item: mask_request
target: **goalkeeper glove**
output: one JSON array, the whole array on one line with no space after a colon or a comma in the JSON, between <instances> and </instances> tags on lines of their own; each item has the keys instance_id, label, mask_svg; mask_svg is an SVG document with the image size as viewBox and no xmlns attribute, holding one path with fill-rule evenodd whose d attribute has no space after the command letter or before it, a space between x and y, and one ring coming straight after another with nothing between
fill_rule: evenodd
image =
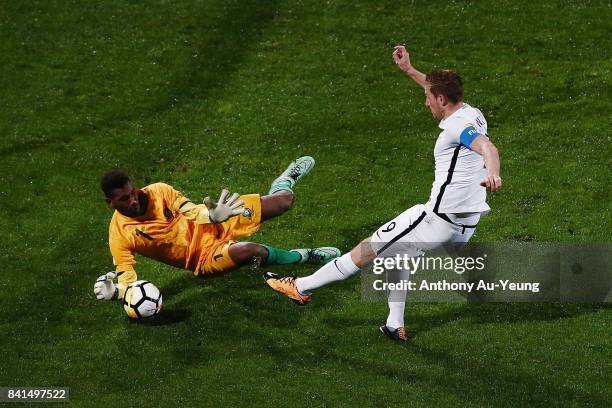
<instances>
[{"instance_id":1,"label":"goalkeeper glove","mask_svg":"<svg viewBox=\"0 0 612 408\"><path fill-rule=\"evenodd\" d=\"M234 193L227 201L226 198L229 193L228 189L223 189L218 201L217 203L209 197L204 198L203 202L206 206L209 212L209 218L212 223L221 223L234 216L240 215L243 211L240 207L244 206L244 201L242 199L235 201L241 196L237 193Z\"/></svg>"},{"instance_id":2,"label":"goalkeeper glove","mask_svg":"<svg viewBox=\"0 0 612 408\"><path fill-rule=\"evenodd\" d=\"M98 277L94 285L94 293L99 300L110 300L117 299L118 295L118 289L112 280L117 277L116 272L109 272L99 277Z\"/></svg>"}]
</instances>

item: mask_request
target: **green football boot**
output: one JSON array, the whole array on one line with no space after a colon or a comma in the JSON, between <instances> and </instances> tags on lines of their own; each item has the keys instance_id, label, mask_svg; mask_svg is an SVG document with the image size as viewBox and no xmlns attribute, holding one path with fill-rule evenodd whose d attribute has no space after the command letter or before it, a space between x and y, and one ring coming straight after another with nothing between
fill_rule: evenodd
<instances>
[{"instance_id":1,"label":"green football boot","mask_svg":"<svg viewBox=\"0 0 612 408\"><path fill-rule=\"evenodd\" d=\"M320 248L304 249L293 249L289 252L298 252L301 256L300 264L306 264L323 265L340 256L341 256L341 252L338 248L330 247L318 247Z\"/></svg>"},{"instance_id":2,"label":"green football boot","mask_svg":"<svg viewBox=\"0 0 612 408\"><path fill-rule=\"evenodd\" d=\"M303 156L290 163L286 170L276 179L273 181L268 194L273 194L282 190L287 190L291 191L297 182L311 171L315 164L314 158L307 156Z\"/></svg>"}]
</instances>

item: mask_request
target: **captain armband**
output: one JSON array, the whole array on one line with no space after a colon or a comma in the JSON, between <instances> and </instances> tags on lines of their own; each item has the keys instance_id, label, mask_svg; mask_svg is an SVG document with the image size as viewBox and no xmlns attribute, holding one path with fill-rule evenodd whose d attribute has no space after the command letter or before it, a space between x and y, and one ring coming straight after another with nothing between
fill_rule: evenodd
<instances>
[{"instance_id":1,"label":"captain armband","mask_svg":"<svg viewBox=\"0 0 612 408\"><path fill-rule=\"evenodd\" d=\"M470 147L472 143L481 133L472 126L469 126L464 129L460 135L460 144L466 147L471 150L471 147Z\"/></svg>"}]
</instances>

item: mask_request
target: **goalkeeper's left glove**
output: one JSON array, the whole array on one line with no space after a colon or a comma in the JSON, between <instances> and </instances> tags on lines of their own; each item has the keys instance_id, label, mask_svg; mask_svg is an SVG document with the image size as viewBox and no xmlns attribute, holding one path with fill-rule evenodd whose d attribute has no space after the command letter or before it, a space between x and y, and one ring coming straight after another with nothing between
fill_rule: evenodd
<instances>
[{"instance_id":1,"label":"goalkeeper's left glove","mask_svg":"<svg viewBox=\"0 0 612 408\"><path fill-rule=\"evenodd\" d=\"M117 276L117 272L109 272L104 275L98 277L94 285L94 293L98 300L110 300L117 299L118 295L118 289L113 281Z\"/></svg>"},{"instance_id":2,"label":"goalkeeper's left glove","mask_svg":"<svg viewBox=\"0 0 612 408\"><path fill-rule=\"evenodd\" d=\"M218 202L213 201L210 197L204 198L203 202L206 206L209 212L209 218L212 223L221 223L234 216L240 215L243 211L240 207L244 206L244 201L242 200L235 201L241 196L237 193L234 193L227 201L226 198L229 193L228 189L223 189Z\"/></svg>"}]
</instances>

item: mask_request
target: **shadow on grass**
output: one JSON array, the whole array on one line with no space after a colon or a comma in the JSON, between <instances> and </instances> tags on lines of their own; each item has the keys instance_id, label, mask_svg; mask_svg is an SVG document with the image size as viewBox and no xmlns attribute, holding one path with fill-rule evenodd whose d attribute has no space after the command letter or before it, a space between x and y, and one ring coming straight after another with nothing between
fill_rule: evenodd
<instances>
[{"instance_id":1,"label":"shadow on grass","mask_svg":"<svg viewBox=\"0 0 612 408\"><path fill-rule=\"evenodd\" d=\"M135 324L139 324L147 326L163 326L167 325L180 323L187 320L192 315L192 311L190 309L180 308L174 308L168 309L163 307L159 314L150 318L138 320L130 320L131 323Z\"/></svg>"},{"instance_id":2,"label":"shadow on grass","mask_svg":"<svg viewBox=\"0 0 612 408\"><path fill-rule=\"evenodd\" d=\"M172 280L168 283L163 286L160 286L159 288L165 300L169 300L176 295L182 292L186 289L194 285L194 278L189 271L180 271L180 276Z\"/></svg>"},{"instance_id":3,"label":"shadow on grass","mask_svg":"<svg viewBox=\"0 0 612 408\"><path fill-rule=\"evenodd\" d=\"M411 306L407 305L406 316L406 322L407 326L416 330L416 335L459 320L466 320L475 325L497 323L508 324L551 321L571 318L596 312L602 309L609 309L611 305L603 304L550 303L465 303L460 307L437 313L423 315L417 312L411 312Z\"/></svg>"},{"instance_id":4,"label":"shadow on grass","mask_svg":"<svg viewBox=\"0 0 612 408\"><path fill-rule=\"evenodd\" d=\"M354 291L354 286L348 283L337 285L305 308L300 308L266 288L258 271L242 268L217 279L208 279L201 282L196 279L178 278L162 289L167 297L174 291L188 290L189 295L181 297L162 317L160 325L172 325L172 330L151 336L150 332L141 333L137 330L128 330L118 346L126 348L143 336L153 350L162 349L176 362L180 370L196 369L223 364L226 358L243 358L251 364L254 356L263 356L266 360L271 359L280 372L289 367L299 367L308 372L318 372L321 366L332 367L331 371L358 370L372 378L383 378L395 387L394 392L410 392L410 387L438 391L443 395L452 395L464 403L513 405L522 404L542 405L554 403L607 405L601 397L587 393L561 382L553 383L536 375L515 370L505 362L479 360L474 354L455 355L420 344L417 340L404 346L388 341L377 333L376 326L384 320L385 304L372 305L383 315L359 317L347 310L346 316L336 309L346 307L346 292ZM409 319L421 332L462 320L475 324L499 323L510 325L517 323L558 320L595 312L609 305L552 304L465 304L453 309L425 314L408 310ZM344 333L359 332L362 326L363 336L348 338ZM421 362L416 366L400 364L403 358L408 362L416 359ZM145 359L149 350L137 350L136 357ZM318 391L323 395L334 387L330 385ZM309 325L300 324L303 318L308 318ZM427 304L419 304L418 308L427 310ZM369 350L361 350L366 343Z\"/></svg>"},{"instance_id":5,"label":"shadow on grass","mask_svg":"<svg viewBox=\"0 0 612 408\"><path fill-rule=\"evenodd\" d=\"M406 327L416 330L416 334L425 332L459 320L469 320L471 324L503 323L507 324L557 320L576 317L582 315L596 312L603 309L611 309L612 305L608 304L552 303L457 303L458 307L438 312L424 314L414 310L424 308L429 303L407 303L406 308ZM323 321L330 327L353 327L357 325L378 325L385 321L388 310L386 304L383 304L384 311L382 315L370 318L361 318L352 316L340 317L328 317Z\"/></svg>"}]
</instances>

